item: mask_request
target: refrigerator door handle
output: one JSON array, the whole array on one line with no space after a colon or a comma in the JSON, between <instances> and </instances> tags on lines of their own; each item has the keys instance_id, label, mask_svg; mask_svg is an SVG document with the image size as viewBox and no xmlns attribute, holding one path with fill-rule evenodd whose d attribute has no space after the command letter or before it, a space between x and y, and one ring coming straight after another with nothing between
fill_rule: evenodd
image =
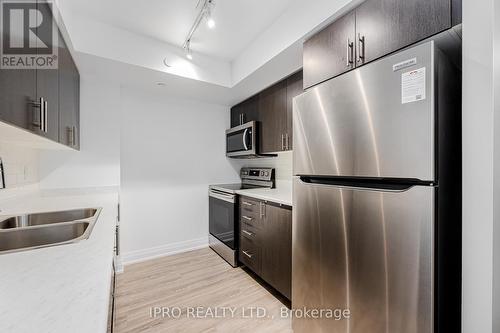
<instances>
[{"instance_id":1,"label":"refrigerator door handle","mask_svg":"<svg viewBox=\"0 0 500 333\"><path fill-rule=\"evenodd\" d=\"M434 186L433 182L427 182L414 179L403 179L393 178L389 179L365 178L324 177L304 176L299 176L301 182L307 185L328 186L374 191L387 192L404 192L416 186Z\"/></svg>"}]
</instances>

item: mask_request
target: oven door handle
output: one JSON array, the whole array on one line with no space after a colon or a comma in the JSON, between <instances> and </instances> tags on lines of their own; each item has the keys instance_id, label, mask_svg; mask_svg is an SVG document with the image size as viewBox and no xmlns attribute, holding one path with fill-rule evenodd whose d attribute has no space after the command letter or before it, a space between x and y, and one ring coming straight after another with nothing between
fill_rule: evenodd
<instances>
[{"instance_id":1,"label":"oven door handle","mask_svg":"<svg viewBox=\"0 0 500 333\"><path fill-rule=\"evenodd\" d=\"M247 150L248 152L248 147L246 143L247 141L248 128L244 130L243 137L243 144L246 152Z\"/></svg>"},{"instance_id":2,"label":"oven door handle","mask_svg":"<svg viewBox=\"0 0 500 333\"><path fill-rule=\"evenodd\" d=\"M231 203L235 204L235 195L225 195L217 193L211 192L209 194L210 198L211 197Z\"/></svg>"}]
</instances>

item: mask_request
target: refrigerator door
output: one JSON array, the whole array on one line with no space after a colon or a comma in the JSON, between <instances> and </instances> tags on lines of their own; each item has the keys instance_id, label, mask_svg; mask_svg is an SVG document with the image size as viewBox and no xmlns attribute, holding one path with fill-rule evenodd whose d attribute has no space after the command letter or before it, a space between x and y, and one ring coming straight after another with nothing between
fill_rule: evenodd
<instances>
[{"instance_id":1,"label":"refrigerator door","mask_svg":"<svg viewBox=\"0 0 500 333\"><path fill-rule=\"evenodd\" d=\"M293 328L295 333L329 332L340 333L385 333L390 332L433 333L433 318L434 212L434 187L416 186L400 192L379 191L319 184L308 184L296 177L294 181L292 294L292 305L294 309L326 309L350 311L350 319L323 318L319 319L293 317Z\"/></svg>"},{"instance_id":2,"label":"refrigerator door","mask_svg":"<svg viewBox=\"0 0 500 333\"><path fill-rule=\"evenodd\" d=\"M358 177L386 177L418 179L424 181L435 181L434 148L435 144L434 109L434 45L432 41L367 65L326 82L308 91L294 99L294 175L312 175Z\"/></svg>"}]
</instances>

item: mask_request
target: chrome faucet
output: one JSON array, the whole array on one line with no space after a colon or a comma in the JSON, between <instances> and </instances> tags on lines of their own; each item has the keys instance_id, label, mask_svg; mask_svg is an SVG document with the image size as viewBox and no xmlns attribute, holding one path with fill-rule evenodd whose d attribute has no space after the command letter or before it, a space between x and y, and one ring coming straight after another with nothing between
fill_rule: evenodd
<instances>
[{"instance_id":1,"label":"chrome faucet","mask_svg":"<svg viewBox=\"0 0 500 333\"><path fill-rule=\"evenodd\" d=\"M3 164L1 157L0 158L0 189L5 189L6 187L5 180L5 176Z\"/></svg>"}]
</instances>

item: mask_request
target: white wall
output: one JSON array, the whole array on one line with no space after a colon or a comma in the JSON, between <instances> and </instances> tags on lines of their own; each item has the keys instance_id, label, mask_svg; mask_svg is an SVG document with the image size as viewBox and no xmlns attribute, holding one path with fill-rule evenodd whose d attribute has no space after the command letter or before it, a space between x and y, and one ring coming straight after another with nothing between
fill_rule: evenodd
<instances>
[{"instance_id":1,"label":"white wall","mask_svg":"<svg viewBox=\"0 0 500 333\"><path fill-rule=\"evenodd\" d=\"M39 152L35 149L14 145L11 143L0 142L0 156L3 160L6 188L10 189L22 187L29 185L38 183L39 179L38 171L39 161Z\"/></svg>"},{"instance_id":2,"label":"white wall","mask_svg":"<svg viewBox=\"0 0 500 333\"><path fill-rule=\"evenodd\" d=\"M493 259L494 272L493 289L493 332L500 332L500 3L497 1L494 5L494 95L494 136L494 187L494 231L493 240L494 244Z\"/></svg>"},{"instance_id":3,"label":"white wall","mask_svg":"<svg viewBox=\"0 0 500 333\"><path fill-rule=\"evenodd\" d=\"M493 199L494 169L494 125L493 44L494 0L483 1L463 1L463 320L463 332L469 333L482 332L492 332L493 311L492 306L493 248L493 239L494 203Z\"/></svg>"},{"instance_id":4,"label":"white wall","mask_svg":"<svg viewBox=\"0 0 500 333\"><path fill-rule=\"evenodd\" d=\"M125 263L134 260L188 246L206 245L208 234L208 184L232 182L238 180L238 172L225 157L225 130L229 125L229 111L227 107L161 96L157 94L136 91L124 88L122 92L121 171L121 192L120 196L122 204L121 241L122 255Z\"/></svg>"},{"instance_id":5,"label":"white wall","mask_svg":"<svg viewBox=\"0 0 500 333\"><path fill-rule=\"evenodd\" d=\"M120 182L120 90L119 85L90 78L82 78L80 96L81 105L80 112L80 135L81 144L80 151L45 151L40 154L40 188L73 188L90 187L119 186Z\"/></svg>"},{"instance_id":6,"label":"white wall","mask_svg":"<svg viewBox=\"0 0 500 333\"><path fill-rule=\"evenodd\" d=\"M313 1L292 1L289 7L264 31L241 52L241 54L232 61L232 83L235 85L261 67L266 63L291 46L300 41L312 31L319 26L325 25L325 22L331 22L364 0L315 0Z\"/></svg>"}]
</instances>

